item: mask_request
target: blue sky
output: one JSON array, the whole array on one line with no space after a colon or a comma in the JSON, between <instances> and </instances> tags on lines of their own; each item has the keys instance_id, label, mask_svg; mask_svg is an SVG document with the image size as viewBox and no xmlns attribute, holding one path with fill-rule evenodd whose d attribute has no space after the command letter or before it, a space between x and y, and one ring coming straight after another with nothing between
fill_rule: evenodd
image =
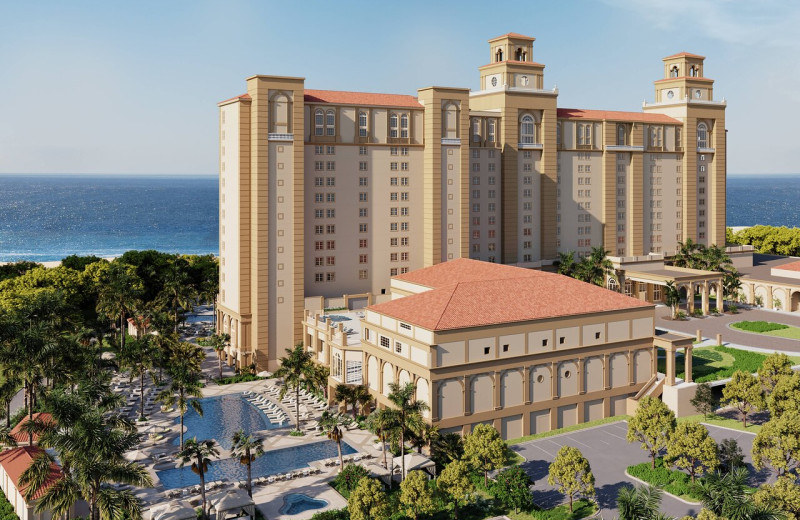
<instances>
[{"instance_id":1,"label":"blue sky","mask_svg":"<svg viewBox=\"0 0 800 520\"><path fill-rule=\"evenodd\" d=\"M415 94L418 88L436 84L477 89L478 67L489 61L486 39L511 31L535 36L534 59L545 64L545 87L559 86L559 106L619 110L640 110L642 100L653 100L653 81L662 77L661 58L683 50L707 56L705 74L715 80L715 97L728 100L729 173L798 173L796 123L800 117L800 35L800 1L674 0L665 3L648 0L521 1L514 3L458 1L353 2L307 1L16 2L0 0L0 173L115 173L214 174L217 169L217 102L245 91L245 78L254 74L303 75L309 88Z\"/></svg>"}]
</instances>

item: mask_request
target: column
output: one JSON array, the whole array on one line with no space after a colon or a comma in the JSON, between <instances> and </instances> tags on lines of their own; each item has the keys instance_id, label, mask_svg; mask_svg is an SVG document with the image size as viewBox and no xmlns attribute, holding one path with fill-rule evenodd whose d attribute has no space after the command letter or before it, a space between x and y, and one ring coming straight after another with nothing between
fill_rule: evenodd
<instances>
[{"instance_id":1,"label":"column","mask_svg":"<svg viewBox=\"0 0 800 520\"><path fill-rule=\"evenodd\" d=\"M559 395L558 394L558 376L559 378L558 369L558 364L552 361L551 366L551 395L553 400L558 399Z\"/></svg>"},{"instance_id":2,"label":"column","mask_svg":"<svg viewBox=\"0 0 800 520\"><path fill-rule=\"evenodd\" d=\"M666 348L666 364L665 385L670 386L674 386L675 382L675 357L676 353L674 347L671 346Z\"/></svg>"},{"instance_id":3,"label":"column","mask_svg":"<svg viewBox=\"0 0 800 520\"><path fill-rule=\"evenodd\" d=\"M471 415L471 407L470 382L470 378L464 375L463 382L463 398L464 416Z\"/></svg>"},{"instance_id":4,"label":"column","mask_svg":"<svg viewBox=\"0 0 800 520\"><path fill-rule=\"evenodd\" d=\"M577 371L576 377L578 377L578 394L580 395L585 394L585 378L583 377L584 369L584 358L578 358L577 363L578 370Z\"/></svg>"},{"instance_id":5,"label":"column","mask_svg":"<svg viewBox=\"0 0 800 520\"><path fill-rule=\"evenodd\" d=\"M749 291L748 304L753 305L755 304L755 285L754 283L750 283L748 284L749 288Z\"/></svg>"},{"instance_id":6,"label":"column","mask_svg":"<svg viewBox=\"0 0 800 520\"><path fill-rule=\"evenodd\" d=\"M530 377L531 367L523 367L523 401L525 405L530 404L532 400L531 395L531 390ZM524 418L523 424L529 420Z\"/></svg>"},{"instance_id":7,"label":"column","mask_svg":"<svg viewBox=\"0 0 800 520\"><path fill-rule=\"evenodd\" d=\"M439 421L439 400L438 396L439 388L439 381L431 381L431 400L430 405L431 421Z\"/></svg>"},{"instance_id":8,"label":"column","mask_svg":"<svg viewBox=\"0 0 800 520\"><path fill-rule=\"evenodd\" d=\"M766 286L767 292L767 298L765 304L765 308L770 310L773 309L773 290L772 286Z\"/></svg>"},{"instance_id":9,"label":"column","mask_svg":"<svg viewBox=\"0 0 800 520\"><path fill-rule=\"evenodd\" d=\"M692 353L693 347L687 346L685 349L685 382L690 383L693 381L692 376Z\"/></svg>"},{"instance_id":10,"label":"column","mask_svg":"<svg viewBox=\"0 0 800 520\"><path fill-rule=\"evenodd\" d=\"M634 355L633 351L627 351L628 371L628 384L631 385L635 384L634 373Z\"/></svg>"},{"instance_id":11,"label":"column","mask_svg":"<svg viewBox=\"0 0 800 520\"><path fill-rule=\"evenodd\" d=\"M707 280L703 285L702 292L701 297L702 295L702 309L703 315L709 315L709 288Z\"/></svg>"},{"instance_id":12,"label":"column","mask_svg":"<svg viewBox=\"0 0 800 520\"><path fill-rule=\"evenodd\" d=\"M694 284L691 282L687 288L687 308L690 315L694 312Z\"/></svg>"},{"instance_id":13,"label":"column","mask_svg":"<svg viewBox=\"0 0 800 520\"><path fill-rule=\"evenodd\" d=\"M493 406L494 410L499 410L501 407L501 372L495 370L493 380L493 389L494 393L493 398Z\"/></svg>"},{"instance_id":14,"label":"column","mask_svg":"<svg viewBox=\"0 0 800 520\"><path fill-rule=\"evenodd\" d=\"M610 383L610 368L609 364L610 356L607 354L603 354L603 361L604 365L603 370L603 379L604 389L607 390L611 388Z\"/></svg>"}]
</instances>

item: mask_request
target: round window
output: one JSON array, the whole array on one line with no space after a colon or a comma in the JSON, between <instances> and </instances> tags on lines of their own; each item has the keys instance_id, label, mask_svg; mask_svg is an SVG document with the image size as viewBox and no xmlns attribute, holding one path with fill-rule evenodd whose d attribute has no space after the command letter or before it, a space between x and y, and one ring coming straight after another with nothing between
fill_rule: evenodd
<instances>
[{"instance_id":1,"label":"round window","mask_svg":"<svg viewBox=\"0 0 800 520\"><path fill-rule=\"evenodd\" d=\"M491 85L494 87L498 86L497 85L497 77L492 77L491 80Z\"/></svg>"},{"instance_id":2,"label":"round window","mask_svg":"<svg viewBox=\"0 0 800 520\"><path fill-rule=\"evenodd\" d=\"M542 383L544 382L544 378L543 375L538 375L537 377L537 381L538 383Z\"/></svg>"},{"instance_id":3,"label":"round window","mask_svg":"<svg viewBox=\"0 0 800 520\"><path fill-rule=\"evenodd\" d=\"M571 371L568 370L564 372L564 376L567 380L568 379L571 377Z\"/></svg>"},{"instance_id":4,"label":"round window","mask_svg":"<svg viewBox=\"0 0 800 520\"><path fill-rule=\"evenodd\" d=\"M667 92L667 97L668 99L672 99L674 96L674 92L670 90L670 91Z\"/></svg>"}]
</instances>

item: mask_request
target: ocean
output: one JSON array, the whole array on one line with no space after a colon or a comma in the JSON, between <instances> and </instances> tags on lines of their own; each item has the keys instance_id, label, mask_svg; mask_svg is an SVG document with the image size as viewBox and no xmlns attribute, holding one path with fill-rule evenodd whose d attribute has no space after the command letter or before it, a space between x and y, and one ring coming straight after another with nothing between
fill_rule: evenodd
<instances>
[{"instance_id":1,"label":"ocean","mask_svg":"<svg viewBox=\"0 0 800 520\"><path fill-rule=\"evenodd\" d=\"M152 249L189 254L218 254L218 182L216 176L48 175L0 175L0 262L22 260L55 261L72 254L106 257L117 256L131 249ZM800 175L789 176L745 175L728 177L727 226L771 225L800 226Z\"/></svg>"}]
</instances>

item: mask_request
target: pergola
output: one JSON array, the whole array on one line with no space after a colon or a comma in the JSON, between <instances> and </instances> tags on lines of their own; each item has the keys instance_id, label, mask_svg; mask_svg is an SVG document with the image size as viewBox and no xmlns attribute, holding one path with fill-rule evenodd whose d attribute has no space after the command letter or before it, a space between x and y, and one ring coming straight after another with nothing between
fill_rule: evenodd
<instances>
[{"instance_id":1,"label":"pergola","mask_svg":"<svg viewBox=\"0 0 800 520\"><path fill-rule=\"evenodd\" d=\"M432 476L430 477L435 477L435 463L429 458L421 454L415 453L411 453L402 456L405 458L405 468L407 473L413 470L422 470ZM402 471L402 458L399 456L393 458L392 462L393 470L396 473Z\"/></svg>"},{"instance_id":2,"label":"pergola","mask_svg":"<svg viewBox=\"0 0 800 520\"><path fill-rule=\"evenodd\" d=\"M664 349L666 353L665 379L664 384L667 386L674 386L676 379L676 354L679 349L684 349L684 371L685 373L684 382L688 383L692 383L692 363L693 337L666 332L658 332L654 338L654 347Z\"/></svg>"},{"instance_id":3,"label":"pergola","mask_svg":"<svg viewBox=\"0 0 800 520\"><path fill-rule=\"evenodd\" d=\"M150 510L150 520L195 520L197 516L196 510L183 501L171 501L171 502L155 505Z\"/></svg>"},{"instance_id":4,"label":"pergola","mask_svg":"<svg viewBox=\"0 0 800 520\"><path fill-rule=\"evenodd\" d=\"M255 519L255 506L254 502L247 492L241 489L233 489L211 495L208 499L209 504L215 512L216 520L225 520L231 518L238 518L244 516L242 513L248 514L251 519Z\"/></svg>"}]
</instances>

